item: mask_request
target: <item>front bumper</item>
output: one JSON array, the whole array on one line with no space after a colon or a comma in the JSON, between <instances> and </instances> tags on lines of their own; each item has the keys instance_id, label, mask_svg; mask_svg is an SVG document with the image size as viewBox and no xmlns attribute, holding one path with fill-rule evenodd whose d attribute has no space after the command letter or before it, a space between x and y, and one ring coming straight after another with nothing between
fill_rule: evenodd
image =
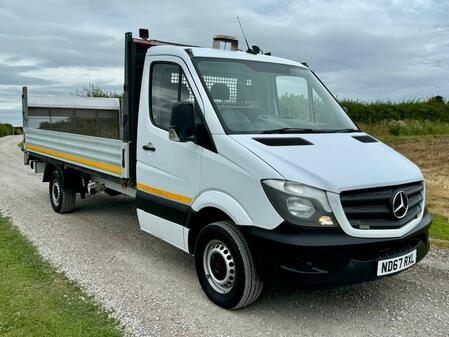
<instances>
[{"instance_id":1,"label":"front bumper","mask_svg":"<svg viewBox=\"0 0 449 337\"><path fill-rule=\"evenodd\" d=\"M377 261L402 255L417 249L417 263L429 252L428 230L432 222L431 214L426 213L419 224L410 232L399 238L358 238L347 235L340 229L302 229L282 224L277 230L266 230L254 227L245 232L260 277L266 283L289 287L323 287L336 286L372 280L377 279Z\"/></svg>"}]
</instances>

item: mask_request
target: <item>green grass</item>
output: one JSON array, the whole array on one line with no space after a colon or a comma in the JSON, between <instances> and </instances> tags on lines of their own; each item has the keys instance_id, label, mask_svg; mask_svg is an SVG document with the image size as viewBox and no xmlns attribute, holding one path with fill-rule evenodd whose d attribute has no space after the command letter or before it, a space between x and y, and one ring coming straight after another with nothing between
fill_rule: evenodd
<instances>
[{"instance_id":1,"label":"green grass","mask_svg":"<svg viewBox=\"0 0 449 337\"><path fill-rule=\"evenodd\" d=\"M122 336L123 334L117 322L107 317L108 313L103 310L78 288L75 284L59 273L39 256L35 247L27 240L4 218L0 217L0 337L63 337L68 336L91 337L109 337Z\"/></svg>"},{"instance_id":2,"label":"green grass","mask_svg":"<svg viewBox=\"0 0 449 337\"><path fill-rule=\"evenodd\" d=\"M433 238L439 240L447 240L449 245L449 219L445 217L435 214L433 214L433 222L429 233L431 238Z\"/></svg>"},{"instance_id":3,"label":"green grass","mask_svg":"<svg viewBox=\"0 0 449 337\"><path fill-rule=\"evenodd\" d=\"M373 123L360 123L359 125L362 130L374 136L382 138L413 137L424 136L436 136L449 134L449 122L433 121L403 120L384 120L384 121Z\"/></svg>"}]
</instances>

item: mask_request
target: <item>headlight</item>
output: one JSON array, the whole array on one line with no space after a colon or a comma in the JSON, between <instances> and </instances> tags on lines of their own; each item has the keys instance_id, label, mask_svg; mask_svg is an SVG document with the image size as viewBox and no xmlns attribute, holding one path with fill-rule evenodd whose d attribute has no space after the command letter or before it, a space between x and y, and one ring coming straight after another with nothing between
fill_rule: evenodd
<instances>
[{"instance_id":1,"label":"headlight","mask_svg":"<svg viewBox=\"0 0 449 337\"><path fill-rule=\"evenodd\" d=\"M337 223L332 213L325 191L294 182L282 180L263 180L262 185L271 203L278 213L288 222L299 226L316 227L337 227Z\"/></svg>"}]
</instances>

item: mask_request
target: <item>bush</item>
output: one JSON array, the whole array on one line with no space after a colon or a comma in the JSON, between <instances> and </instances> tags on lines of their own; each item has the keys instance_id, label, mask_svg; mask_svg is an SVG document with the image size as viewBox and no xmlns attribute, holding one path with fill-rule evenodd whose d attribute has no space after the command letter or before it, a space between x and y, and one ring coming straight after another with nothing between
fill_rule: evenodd
<instances>
[{"instance_id":1,"label":"bush","mask_svg":"<svg viewBox=\"0 0 449 337\"><path fill-rule=\"evenodd\" d=\"M18 135L23 134L23 128L21 127L14 127L10 124L3 123L0 123L0 137L1 137L9 135Z\"/></svg>"},{"instance_id":2,"label":"bush","mask_svg":"<svg viewBox=\"0 0 449 337\"><path fill-rule=\"evenodd\" d=\"M12 135L14 131L14 129L12 125L8 124L0 124L0 137L6 136L8 135Z\"/></svg>"},{"instance_id":3,"label":"bush","mask_svg":"<svg viewBox=\"0 0 449 337\"><path fill-rule=\"evenodd\" d=\"M347 107L350 117L355 121L359 123L377 123L386 120L406 120L429 121L445 122L449 123L449 102L445 103L443 97L439 96L435 96L424 100L411 100L400 102L372 102L366 103L350 100L342 100L340 105ZM394 126L392 132L397 132Z\"/></svg>"},{"instance_id":4,"label":"bush","mask_svg":"<svg viewBox=\"0 0 449 337\"><path fill-rule=\"evenodd\" d=\"M80 90L74 90L76 91L70 93L72 96L91 97L116 98L121 98L123 95L123 93L107 90L105 90L93 83L89 83L86 88L85 86Z\"/></svg>"}]
</instances>

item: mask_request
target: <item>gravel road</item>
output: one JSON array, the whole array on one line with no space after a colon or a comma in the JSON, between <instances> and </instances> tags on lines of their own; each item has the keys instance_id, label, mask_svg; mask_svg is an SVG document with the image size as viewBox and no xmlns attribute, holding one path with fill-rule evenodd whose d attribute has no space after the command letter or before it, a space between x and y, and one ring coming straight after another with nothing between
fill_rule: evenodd
<instances>
[{"instance_id":1,"label":"gravel road","mask_svg":"<svg viewBox=\"0 0 449 337\"><path fill-rule=\"evenodd\" d=\"M79 284L124 324L127 334L133 336L312 336L449 336L449 252L435 249L416 267L397 276L373 282L329 290L295 291L266 289L259 300L248 308L234 312L226 311L212 304L202 293L194 271L194 261L192 257L139 230L134 204L131 198L100 195L77 201L77 212L65 215L58 215L52 211L48 198L48 185L41 183L42 176L34 174L30 168L23 165L22 155L16 144L22 139L17 136L0 138L0 211L11 218L12 222L36 245L42 255Z\"/></svg>"}]
</instances>

